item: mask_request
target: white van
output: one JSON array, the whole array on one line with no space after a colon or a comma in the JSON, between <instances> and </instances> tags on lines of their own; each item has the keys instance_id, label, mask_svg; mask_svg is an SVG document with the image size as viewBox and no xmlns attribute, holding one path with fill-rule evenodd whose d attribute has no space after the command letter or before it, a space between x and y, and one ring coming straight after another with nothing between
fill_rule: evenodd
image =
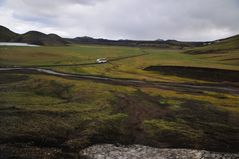
<instances>
[{"instance_id":1,"label":"white van","mask_svg":"<svg viewBox=\"0 0 239 159\"><path fill-rule=\"evenodd\" d=\"M100 64L101 63L107 63L108 62L106 58L100 58L95 61Z\"/></svg>"}]
</instances>

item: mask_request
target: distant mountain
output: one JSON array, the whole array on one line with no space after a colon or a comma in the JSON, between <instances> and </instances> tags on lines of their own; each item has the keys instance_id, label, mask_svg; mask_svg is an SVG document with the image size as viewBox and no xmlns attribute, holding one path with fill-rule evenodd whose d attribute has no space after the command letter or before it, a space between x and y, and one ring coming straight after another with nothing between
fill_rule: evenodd
<instances>
[{"instance_id":1,"label":"distant mountain","mask_svg":"<svg viewBox=\"0 0 239 159\"><path fill-rule=\"evenodd\" d=\"M158 41L163 41L165 40L158 38L160 39L155 40Z\"/></svg>"},{"instance_id":2,"label":"distant mountain","mask_svg":"<svg viewBox=\"0 0 239 159\"><path fill-rule=\"evenodd\" d=\"M34 31L30 31L24 34L20 35L10 40L12 42L19 42L32 44L48 46L63 46L67 44L67 43L64 39L59 36L55 34L47 34L49 35L40 32Z\"/></svg>"},{"instance_id":3,"label":"distant mountain","mask_svg":"<svg viewBox=\"0 0 239 159\"><path fill-rule=\"evenodd\" d=\"M0 42L5 42L9 41L13 38L17 36L19 35L13 32L7 28L3 26L0 25Z\"/></svg>"},{"instance_id":4,"label":"distant mountain","mask_svg":"<svg viewBox=\"0 0 239 159\"><path fill-rule=\"evenodd\" d=\"M169 40L165 41L160 39L158 40L152 41L148 41L130 40L115 40L101 39L97 39L90 37L84 36L86 37L79 37L72 39L67 39L69 42L79 44L88 44L107 45L113 45L124 46L143 47L151 47L166 48L170 48L181 49L187 47L203 46L204 43L202 42L182 42L174 40Z\"/></svg>"},{"instance_id":5,"label":"distant mountain","mask_svg":"<svg viewBox=\"0 0 239 159\"><path fill-rule=\"evenodd\" d=\"M203 53L232 49L239 49L239 35L224 39L214 41L210 42L185 42L174 40L166 40L158 39L154 41L138 40L118 40L98 39L86 36L82 37L77 37L72 39L70 38L63 38L55 34L46 34L36 31L30 31L24 34L18 34L13 32L4 26L0 26L0 42L21 42L25 43L41 45L50 46L64 46L68 44L86 44L109 45L123 46L142 47L153 47L160 48L181 49L186 48L201 47L187 52L190 53Z\"/></svg>"}]
</instances>

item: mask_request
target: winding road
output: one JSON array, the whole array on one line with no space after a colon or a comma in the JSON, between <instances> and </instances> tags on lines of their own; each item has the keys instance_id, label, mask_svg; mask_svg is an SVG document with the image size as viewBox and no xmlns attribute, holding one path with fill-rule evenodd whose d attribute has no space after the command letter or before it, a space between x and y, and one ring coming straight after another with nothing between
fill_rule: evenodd
<instances>
[{"instance_id":1,"label":"winding road","mask_svg":"<svg viewBox=\"0 0 239 159\"><path fill-rule=\"evenodd\" d=\"M117 78L113 78L104 76L88 75L80 74L76 74L60 72L49 69L37 68L22 68L18 67L20 68L0 68L0 73L11 73L32 74L43 74L56 76L71 79L80 80L90 80L98 82L113 84L119 85L123 85L139 87L145 86L148 87L166 89L172 90L185 91L195 93L206 91L224 92L231 93L239 95L239 88L235 86L229 85L223 83L213 84L202 84L182 83L168 82L148 81L132 79Z\"/></svg>"}]
</instances>

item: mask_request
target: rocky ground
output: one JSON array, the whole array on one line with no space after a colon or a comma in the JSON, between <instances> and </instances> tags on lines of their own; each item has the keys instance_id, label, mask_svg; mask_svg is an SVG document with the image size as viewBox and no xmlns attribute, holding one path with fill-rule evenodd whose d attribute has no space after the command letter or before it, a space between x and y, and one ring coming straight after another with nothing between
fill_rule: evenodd
<instances>
[{"instance_id":1,"label":"rocky ground","mask_svg":"<svg viewBox=\"0 0 239 159\"><path fill-rule=\"evenodd\" d=\"M222 153L218 153L206 151L193 150L185 149L161 149L138 145L126 146L117 146L106 144L108 145L96 145L83 150L81 153L87 158L92 159L239 159L239 153L237 154Z\"/></svg>"}]
</instances>

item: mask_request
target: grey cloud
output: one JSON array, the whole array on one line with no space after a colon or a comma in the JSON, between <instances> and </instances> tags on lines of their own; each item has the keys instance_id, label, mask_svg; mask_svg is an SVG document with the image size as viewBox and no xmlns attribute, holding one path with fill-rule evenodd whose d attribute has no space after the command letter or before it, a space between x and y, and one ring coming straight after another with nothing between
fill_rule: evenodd
<instances>
[{"instance_id":1,"label":"grey cloud","mask_svg":"<svg viewBox=\"0 0 239 159\"><path fill-rule=\"evenodd\" d=\"M30 28L37 29L41 31L59 33L60 35L70 37L87 35L89 36L109 38L117 39L121 38L136 39L154 39L161 38L168 39L191 40L211 40L228 36L239 33L239 4L238 0L166 0L92 0L43 0L39 1L29 0L5 0L1 7L9 13L7 18L2 18L7 26L14 26L21 22L25 27L25 31ZM20 30L24 30L22 27Z\"/></svg>"}]
</instances>

